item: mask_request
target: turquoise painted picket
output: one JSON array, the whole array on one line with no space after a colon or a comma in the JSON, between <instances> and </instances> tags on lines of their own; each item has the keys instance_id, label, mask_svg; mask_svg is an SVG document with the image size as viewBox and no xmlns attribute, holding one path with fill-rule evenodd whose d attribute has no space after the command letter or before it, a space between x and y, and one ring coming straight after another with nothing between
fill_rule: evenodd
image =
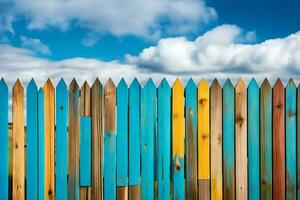
<instances>
[{"instance_id":1,"label":"turquoise painted picket","mask_svg":"<svg viewBox=\"0 0 300 200\"><path fill-rule=\"evenodd\" d=\"M38 198L38 164L37 166L38 160L38 148L37 150L38 142L38 128L37 124L38 118L37 120L38 114L38 95L37 86L33 79L32 79L29 84L27 88L27 147L26 172L27 176L26 183L27 187L26 188L26 198L34 200Z\"/></svg>"},{"instance_id":2,"label":"turquoise painted picket","mask_svg":"<svg viewBox=\"0 0 300 200\"><path fill-rule=\"evenodd\" d=\"M8 187L9 183L8 174L8 163L9 159L8 152L8 88L3 78L2 78L0 82L0 111L1 115L0 116L0 194L1 198L6 199L8 199L9 196L8 191L9 193Z\"/></svg>"},{"instance_id":3,"label":"turquoise painted picket","mask_svg":"<svg viewBox=\"0 0 300 200\"><path fill-rule=\"evenodd\" d=\"M154 83L151 78L141 92L141 151L141 188L142 186L141 192L141 196L143 200L150 200L154 198L154 152L155 154L154 147L154 140L156 133L156 88Z\"/></svg>"},{"instance_id":4,"label":"turquoise painted picket","mask_svg":"<svg viewBox=\"0 0 300 200\"><path fill-rule=\"evenodd\" d=\"M234 87L229 79L225 83L223 87L223 172L224 182L223 186L224 196L225 199L233 199L235 195L235 141L234 143L235 134L234 129L235 131L234 112L235 108L234 107L235 103L234 94Z\"/></svg>"},{"instance_id":5,"label":"turquoise painted picket","mask_svg":"<svg viewBox=\"0 0 300 200\"><path fill-rule=\"evenodd\" d=\"M158 199L170 199L170 166L166 163L171 163L170 157L171 155L171 97L171 89L166 79L164 79L160 84L158 88L157 95L157 119L157 137L158 143L157 147L158 155L157 171L158 179L157 177L158 189Z\"/></svg>"},{"instance_id":6,"label":"turquoise painted picket","mask_svg":"<svg viewBox=\"0 0 300 200\"><path fill-rule=\"evenodd\" d=\"M259 148L260 143L259 141L260 137L259 132L259 87L255 79L252 79L248 87L248 115L248 170L249 168L248 174L249 200L260 200L260 173L259 175L260 167L260 155Z\"/></svg>"},{"instance_id":7,"label":"turquoise painted picket","mask_svg":"<svg viewBox=\"0 0 300 200\"><path fill-rule=\"evenodd\" d=\"M117 186L128 186L128 88L126 83L124 79L122 79L118 85L117 88L117 121L118 122L117 131L116 145L117 147Z\"/></svg>"},{"instance_id":8,"label":"turquoise painted picket","mask_svg":"<svg viewBox=\"0 0 300 200\"><path fill-rule=\"evenodd\" d=\"M81 117L80 120L80 168L79 166L80 172L80 186L91 186L91 137L91 117Z\"/></svg>"},{"instance_id":9,"label":"turquoise painted picket","mask_svg":"<svg viewBox=\"0 0 300 200\"><path fill-rule=\"evenodd\" d=\"M296 87L293 81L294 80L290 80L286 88L286 110L285 108L286 131L285 136L286 134L286 198L289 199L296 199L296 186L297 182L296 157Z\"/></svg>"}]
</instances>

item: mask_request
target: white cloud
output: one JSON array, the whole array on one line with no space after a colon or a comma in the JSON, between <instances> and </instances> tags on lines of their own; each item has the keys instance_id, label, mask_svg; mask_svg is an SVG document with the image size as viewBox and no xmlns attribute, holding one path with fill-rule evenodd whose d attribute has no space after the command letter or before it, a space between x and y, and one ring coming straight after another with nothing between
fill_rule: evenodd
<instances>
[{"instance_id":1,"label":"white cloud","mask_svg":"<svg viewBox=\"0 0 300 200\"><path fill-rule=\"evenodd\" d=\"M21 39L21 43L22 47L28 48L31 49L37 53L45 55L50 55L51 53L47 45L46 45L40 41L40 39L33 38L29 38L24 36L21 36L20 39Z\"/></svg>"},{"instance_id":2,"label":"white cloud","mask_svg":"<svg viewBox=\"0 0 300 200\"><path fill-rule=\"evenodd\" d=\"M70 1L50 0L39 1L39 0L12 0L6 3L5 12L2 17L0 15L0 24L4 25L8 28L12 21L19 16L24 16L29 22L28 28L33 29L44 29L48 27L57 27L63 30L67 29L73 24L99 32L108 32L117 35L131 34L143 36L151 36L159 34L161 23L168 24L163 27L167 32L174 33L183 33L195 30L200 24L207 23L216 18L217 14L213 8L206 6L204 0L129 0L125 1L121 0L74 0Z\"/></svg>"},{"instance_id":3,"label":"white cloud","mask_svg":"<svg viewBox=\"0 0 300 200\"><path fill-rule=\"evenodd\" d=\"M87 47L89 47L93 46L98 43L99 39L100 36L96 33L95 32L91 32L87 34L85 38L81 41L81 44Z\"/></svg>"}]
</instances>

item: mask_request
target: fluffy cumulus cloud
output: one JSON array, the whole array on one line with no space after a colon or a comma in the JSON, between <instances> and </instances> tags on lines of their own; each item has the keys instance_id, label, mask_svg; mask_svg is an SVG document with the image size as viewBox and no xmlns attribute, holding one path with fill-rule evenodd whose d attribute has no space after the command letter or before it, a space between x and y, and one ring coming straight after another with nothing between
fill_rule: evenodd
<instances>
[{"instance_id":1,"label":"fluffy cumulus cloud","mask_svg":"<svg viewBox=\"0 0 300 200\"><path fill-rule=\"evenodd\" d=\"M164 24L164 28L167 32L178 33L182 33L194 30L200 23L207 23L216 18L216 11L212 8L207 6L203 0L137 0L74 0L70 1L56 0L43 0L45 1L33 0L29 1L25 0L5 0L3 5L5 11L0 16L0 24L10 30L12 30L10 25L13 20L20 16L24 16L29 21L28 28L33 29L43 29L49 27L57 27L64 30L74 24L100 32L109 32L115 35L131 34L143 36L151 36L160 34L161 24Z\"/></svg>"},{"instance_id":2,"label":"fluffy cumulus cloud","mask_svg":"<svg viewBox=\"0 0 300 200\"><path fill-rule=\"evenodd\" d=\"M34 38L30 38L23 36L20 37L21 42L21 46L27 48L31 49L37 53L40 54L46 55L50 55L51 53L47 45L46 45L39 40L40 39Z\"/></svg>"}]
</instances>

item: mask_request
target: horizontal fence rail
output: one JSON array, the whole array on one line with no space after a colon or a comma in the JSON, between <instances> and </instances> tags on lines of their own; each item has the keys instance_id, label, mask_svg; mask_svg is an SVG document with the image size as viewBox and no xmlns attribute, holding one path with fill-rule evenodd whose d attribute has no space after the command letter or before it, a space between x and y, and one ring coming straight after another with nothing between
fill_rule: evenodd
<instances>
[{"instance_id":1,"label":"horizontal fence rail","mask_svg":"<svg viewBox=\"0 0 300 200\"><path fill-rule=\"evenodd\" d=\"M123 79L116 85L111 79L104 85L97 78L91 87L86 81L80 88L75 79L67 86L62 78L55 88L50 79L40 89L32 79L26 89L18 79L12 88L12 106L10 111L9 100L9 89L3 78L0 83L0 199L73 199L93 199L97 200L124 199L240 199L300 199L300 116L300 90L291 79L285 87L279 78L272 87L266 78L260 86L253 78L248 85L241 78L234 87L229 78L222 87L216 78L210 85L204 79L197 85L191 78L185 86L178 78L171 87L165 78L156 88L152 78L142 87L136 78L129 86ZM9 124L9 112L13 121Z\"/></svg>"}]
</instances>

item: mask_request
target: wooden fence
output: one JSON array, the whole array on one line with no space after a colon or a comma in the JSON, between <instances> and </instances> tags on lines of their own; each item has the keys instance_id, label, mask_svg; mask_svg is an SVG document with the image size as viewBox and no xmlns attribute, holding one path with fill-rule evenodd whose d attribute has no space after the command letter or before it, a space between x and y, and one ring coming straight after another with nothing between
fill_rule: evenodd
<instances>
[{"instance_id":1,"label":"wooden fence","mask_svg":"<svg viewBox=\"0 0 300 200\"><path fill-rule=\"evenodd\" d=\"M91 88L86 81L80 89L75 79L68 87L62 79L55 88L49 79L40 90L32 79L27 87L26 96L21 81L17 80L12 89L12 132L8 126L9 106L8 87L2 78L0 85L0 193L1 199L90 199L199 199L293 199L300 198L300 143L300 127L300 116L300 90L291 79L285 88L279 79L272 88L268 80L264 80L260 88L254 78L247 87L243 80L239 80L235 87L228 79L222 87L216 79L210 85L203 79L198 86L191 79L185 86L177 79L171 88L165 78L157 88L151 79L142 88L136 78L129 87L123 79L116 86L111 79L103 86L97 78ZM24 128L26 119L26 132Z\"/></svg>"}]
</instances>

